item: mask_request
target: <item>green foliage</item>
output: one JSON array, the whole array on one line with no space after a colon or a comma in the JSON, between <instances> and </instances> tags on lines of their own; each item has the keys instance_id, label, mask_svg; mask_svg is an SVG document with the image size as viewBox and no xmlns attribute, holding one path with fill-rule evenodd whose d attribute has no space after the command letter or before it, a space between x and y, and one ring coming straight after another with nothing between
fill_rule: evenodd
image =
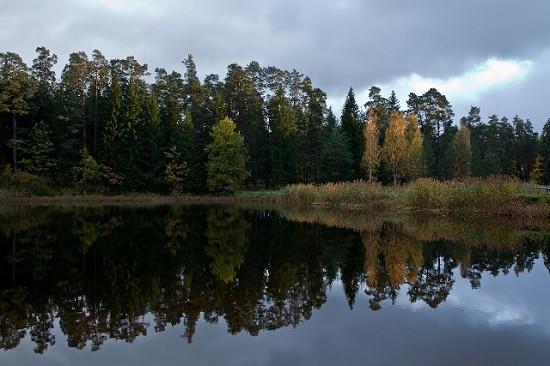
<instances>
[{"instance_id":1,"label":"green foliage","mask_svg":"<svg viewBox=\"0 0 550 366\"><path fill-rule=\"evenodd\" d=\"M47 180L43 177L38 176L24 171L12 172L11 168L8 164L0 175L0 187L8 191L10 195L21 196L25 197L30 196L42 196L51 195L53 191L48 184Z\"/></svg>"},{"instance_id":2,"label":"green foliage","mask_svg":"<svg viewBox=\"0 0 550 366\"><path fill-rule=\"evenodd\" d=\"M75 189L80 193L85 194L102 192L103 188L103 167L97 163L95 159L91 156L85 147L81 152L82 157L79 165L73 168L73 172L75 181Z\"/></svg>"},{"instance_id":3,"label":"green foliage","mask_svg":"<svg viewBox=\"0 0 550 366\"><path fill-rule=\"evenodd\" d=\"M331 182L344 181L350 179L353 175L353 166L354 162L352 154L349 147L349 143L347 137L338 129L334 129L330 134L323 144L321 152L321 180L324 182Z\"/></svg>"},{"instance_id":4,"label":"green foliage","mask_svg":"<svg viewBox=\"0 0 550 366\"><path fill-rule=\"evenodd\" d=\"M165 178L166 182L170 188L171 194L180 194L184 192L184 187L185 179L187 175L188 171L187 163L183 159L182 155L178 152L176 147L174 146L167 152L165 152L166 159L165 170Z\"/></svg>"},{"instance_id":5,"label":"green foliage","mask_svg":"<svg viewBox=\"0 0 550 366\"><path fill-rule=\"evenodd\" d=\"M51 139L51 133L45 123L42 121L35 124L30 131L29 139L25 141L25 145L23 148L23 158L21 161L21 165L23 169L33 174L41 176L50 176L55 169L57 164L54 154L55 152L53 143Z\"/></svg>"},{"instance_id":6,"label":"green foliage","mask_svg":"<svg viewBox=\"0 0 550 366\"><path fill-rule=\"evenodd\" d=\"M339 121L326 103L327 95L308 78L296 70L288 71L273 66L263 67L255 61L245 66L230 64L224 78L212 74L200 81L193 56L186 56L184 74L155 68L155 81L149 84L146 78L148 67L132 57L109 60L95 49L90 56L83 52L71 53L58 81L55 74L57 56L44 47L38 47L30 70L17 53L0 53L0 155L0 164L25 169L61 186L74 185L73 168L81 168L81 149L87 148L104 176L109 192L166 192L165 155L174 146L187 164L184 192L231 191L243 186L256 189L268 189L295 183L314 183L351 180L367 176L385 184L407 182L421 176L443 179L470 175L484 177L496 174L516 176L525 181L529 180L538 154L542 157L543 182L550 182L550 121L539 138L529 120L492 116L483 122L479 107L472 106L461 122L467 129L454 127L452 107L445 96L434 88L421 95L410 94L407 104L407 124L404 143L400 129L387 134L393 114L403 113L395 92L384 98L381 88L371 86L364 110L359 109L353 90L349 90ZM213 147L213 125L227 116L235 122L235 130L242 138L242 148L246 152L244 176L240 158L235 172L229 172L229 164L209 160L207 146ZM378 133L364 135L363 122L370 115L376 115ZM387 154L380 154L374 143L364 139L378 136L378 147ZM470 149L466 145L468 130L470 134Z\"/></svg>"},{"instance_id":7,"label":"green foliage","mask_svg":"<svg viewBox=\"0 0 550 366\"><path fill-rule=\"evenodd\" d=\"M232 192L241 187L245 180L250 175L246 169L247 154L243 137L237 132L235 123L229 118L225 118L217 123L212 130L212 143L207 146L208 160L207 170L208 174L208 187L210 191L217 192Z\"/></svg>"},{"instance_id":8,"label":"green foliage","mask_svg":"<svg viewBox=\"0 0 550 366\"><path fill-rule=\"evenodd\" d=\"M342 130L346 135L350 143L350 147L354 161L354 169L356 175L360 174L360 168L363 151L363 133L359 113L359 108L356 102L354 93L352 88L350 88L343 109L341 119L341 124Z\"/></svg>"},{"instance_id":9,"label":"green foliage","mask_svg":"<svg viewBox=\"0 0 550 366\"><path fill-rule=\"evenodd\" d=\"M465 123L461 123L459 130L453 137L451 148L451 152L452 166L451 177L456 178L462 178L471 175L472 154L471 143L471 136L469 127Z\"/></svg>"},{"instance_id":10,"label":"green foliage","mask_svg":"<svg viewBox=\"0 0 550 366\"><path fill-rule=\"evenodd\" d=\"M541 156L537 155L531 171L529 175L529 181L532 183L539 184L543 184L544 180L543 164L543 160Z\"/></svg>"}]
</instances>

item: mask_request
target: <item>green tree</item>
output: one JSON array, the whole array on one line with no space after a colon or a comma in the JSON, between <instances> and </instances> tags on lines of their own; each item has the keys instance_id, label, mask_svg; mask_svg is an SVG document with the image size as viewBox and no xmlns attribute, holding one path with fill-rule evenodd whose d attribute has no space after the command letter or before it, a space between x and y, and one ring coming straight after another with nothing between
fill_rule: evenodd
<instances>
[{"instance_id":1,"label":"green tree","mask_svg":"<svg viewBox=\"0 0 550 366\"><path fill-rule=\"evenodd\" d=\"M353 167L353 156L350 150L349 143L346 135L337 128L330 133L330 134L323 144L321 151L321 180L324 182L335 182L348 180L352 178L354 170Z\"/></svg>"},{"instance_id":2,"label":"green tree","mask_svg":"<svg viewBox=\"0 0 550 366\"><path fill-rule=\"evenodd\" d=\"M543 184L544 180L543 163L543 158L539 155L537 155L533 164L532 169L529 176L529 180L531 183L538 184Z\"/></svg>"},{"instance_id":3,"label":"green tree","mask_svg":"<svg viewBox=\"0 0 550 366\"><path fill-rule=\"evenodd\" d=\"M170 188L171 194L179 194L183 193L184 189L185 178L186 178L188 171L187 163L184 160L180 152L178 152L176 147L174 146L167 152L165 152L166 159L165 170L165 178L166 182Z\"/></svg>"},{"instance_id":4,"label":"green tree","mask_svg":"<svg viewBox=\"0 0 550 366\"><path fill-rule=\"evenodd\" d=\"M207 184L210 191L221 192L231 192L240 188L249 174L246 168L247 153L244 144L244 139L236 130L236 124L229 118L225 118L217 123L212 130L212 143L207 146L206 149L208 156L207 170L208 176Z\"/></svg>"},{"instance_id":5,"label":"green tree","mask_svg":"<svg viewBox=\"0 0 550 366\"><path fill-rule=\"evenodd\" d=\"M543 163L544 180L546 184L550 184L550 117L545 124L542 131L541 140L541 152Z\"/></svg>"},{"instance_id":6,"label":"green tree","mask_svg":"<svg viewBox=\"0 0 550 366\"><path fill-rule=\"evenodd\" d=\"M108 85L110 73L109 66L107 60L99 50L95 49L92 54L92 59L89 65L90 91L90 96L92 100L92 110L93 132L92 153L95 158L97 158L97 152L99 129L100 105L99 107L100 100Z\"/></svg>"},{"instance_id":7,"label":"green tree","mask_svg":"<svg viewBox=\"0 0 550 366\"><path fill-rule=\"evenodd\" d=\"M11 139L13 171L17 171L18 167L17 150L20 143L18 140L18 128L17 121L18 117L27 114L29 110L28 102L34 92L34 84L28 72L28 68L19 55L11 52L0 53L0 113L6 113L11 115L12 133L12 141Z\"/></svg>"},{"instance_id":8,"label":"green tree","mask_svg":"<svg viewBox=\"0 0 550 366\"><path fill-rule=\"evenodd\" d=\"M89 153L86 147L81 150L81 160L78 166L73 168L73 172L75 180L75 187L79 192L84 194L95 193L101 190L101 185L103 177L103 169Z\"/></svg>"},{"instance_id":9,"label":"green tree","mask_svg":"<svg viewBox=\"0 0 550 366\"><path fill-rule=\"evenodd\" d=\"M42 120L33 126L30 132L28 139L23 146L23 158L21 161L22 168L30 173L42 176L49 176L55 169L57 165L54 153L55 153L54 146L51 137L51 133L47 125Z\"/></svg>"},{"instance_id":10,"label":"green tree","mask_svg":"<svg viewBox=\"0 0 550 366\"><path fill-rule=\"evenodd\" d=\"M352 88L350 88L343 108L341 119L341 124L342 130L346 135L350 143L350 147L354 161L354 167L355 175L358 176L360 172L360 168L363 151L363 133L359 115L359 108L355 100L355 96Z\"/></svg>"},{"instance_id":11,"label":"green tree","mask_svg":"<svg viewBox=\"0 0 550 366\"><path fill-rule=\"evenodd\" d=\"M431 88L421 96L411 93L407 102L408 108L408 113L412 113L417 117L424 139L425 151L429 175L436 177L443 177L445 168L445 155L449 148L454 130L452 125L454 114L452 107L444 95L440 93L437 89Z\"/></svg>"}]
</instances>

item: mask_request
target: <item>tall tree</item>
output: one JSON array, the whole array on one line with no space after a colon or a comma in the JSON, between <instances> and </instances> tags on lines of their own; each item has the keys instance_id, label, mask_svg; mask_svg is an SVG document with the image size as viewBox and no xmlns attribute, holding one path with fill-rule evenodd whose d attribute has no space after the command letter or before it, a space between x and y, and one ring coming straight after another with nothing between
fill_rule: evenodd
<instances>
[{"instance_id":1,"label":"tall tree","mask_svg":"<svg viewBox=\"0 0 550 366\"><path fill-rule=\"evenodd\" d=\"M92 148L92 154L97 160L97 151L99 128L98 124L100 111L99 108L100 98L105 91L108 85L110 72L108 62L99 50L95 49L92 54L92 59L90 63L90 96L92 100L93 139Z\"/></svg>"},{"instance_id":2,"label":"tall tree","mask_svg":"<svg viewBox=\"0 0 550 366\"><path fill-rule=\"evenodd\" d=\"M17 152L19 142L17 131L18 130L17 121L18 117L27 114L29 110L28 102L34 91L34 84L29 74L27 65L23 61L19 55L10 52L0 53L0 113L6 113L11 115L12 133L12 141L11 139L13 171L17 171L18 167Z\"/></svg>"},{"instance_id":3,"label":"tall tree","mask_svg":"<svg viewBox=\"0 0 550 366\"><path fill-rule=\"evenodd\" d=\"M360 168L363 151L363 133L359 113L359 108L356 102L354 92L352 88L350 88L343 108L341 119L341 124L342 130L348 138L354 161L354 171L357 177L360 173Z\"/></svg>"},{"instance_id":4,"label":"tall tree","mask_svg":"<svg viewBox=\"0 0 550 366\"><path fill-rule=\"evenodd\" d=\"M354 170L353 167L354 161L351 153L347 137L338 127L330 132L330 134L324 142L321 151L321 156L320 179L324 182L335 182L348 180L352 178Z\"/></svg>"},{"instance_id":5,"label":"tall tree","mask_svg":"<svg viewBox=\"0 0 550 366\"><path fill-rule=\"evenodd\" d=\"M541 140L541 154L543 162L544 182L549 185L550 181L550 117L545 124L542 131Z\"/></svg>"},{"instance_id":6,"label":"tall tree","mask_svg":"<svg viewBox=\"0 0 550 366\"><path fill-rule=\"evenodd\" d=\"M269 161L270 171L269 180L270 184L276 187L294 182L296 178L297 163L298 143L297 137L298 131L295 112L291 105L290 100L286 97L282 88L280 88L273 97L270 98L267 107L270 133L269 138L269 143L270 157Z\"/></svg>"},{"instance_id":7,"label":"tall tree","mask_svg":"<svg viewBox=\"0 0 550 366\"><path fill-rule=\"evenodd\" d=\"M417 116L422 133L424 137L425 151L429 165L429 174L436 177L444 177L444 156L449 147L453 133L452 123L454 115L452 108L446 97L433 87L421 96L411 93L407 102L408 108L408 112Z\"/></svg>"},{"instance_id":8,"label":"tall tree","mask_svg":"<svg viewBox=\"0 0 550 366\"><path fill-rule=\"evenodd\" d=\"M264 179L266 172L262 169L265 165L266 153L264 150L267 131L263 115L263 101L256 85L252 74L246 69L236 64L230 64L228 68L227 74L225 79L224 96L225 103L227 107L227 114L235 123L238 130L243 136L250 158L247 162L247 168L251 174L251 183L256 186L258 181Z\"/></svg>"},{"instance_id":9,"label":"tall tree","mask_svg":"<svg viewBox=\"0 0 550 366\"><path fill-rule=\"evenodd\" d=\"M68 131L74 135L74 132L80 132L82 138L81 147L87 147L87 138L86 131L87 127L86 104L90 78L89 79L90 66L90 62L86 53L82 52L72 53L69 57L69 63L64 67L62 75L62 87L63 103L65 107L66 116L69 122ZM72 154L78 154L78 151L72 151Z\"/></svg>"},{"instance_id":10,"label":"tall tree","mask_svg":"<svg viewBox=\"0 0 550 366\"><path fill-rule=\"evenodd\" d=\"M406 130L407 126L404 115L400 112L393 112L390 117L390 121L386 133L384 145L382 149L382 156L385 162L386 166L390 171L393 179L393 184L397 185L404 176L406 171L406 163L407 149Z\"/></svg>"},{"instance_id":11,"label":"tall tree","mask_svg":"<svg viewBox=\"0 0 550 366\"><path fill-rule=\"evenodd\" d=\"M374 109L368 113L368 117L364 129L364 137L365 145L362 160L362 165L367 174L369 182L372 182L375 178L376 173L380 164L380 160L379 131L377 123L377 113Z\"/></svg>"},{"instance_id":12,"label":"tall tree","mask_svg":"<svg viewBox=\"0 0 550 366\"><path fill-rule=\"evenodd\" d=\"M22 168L30 173L42 176L50 176L55 169L57 165L55 157L54 145L51 136L51 132L45 122L41 121L33 126L30 132L28 140L22 145L23 154L23 158L21 161Z\"/></svg>"},{"instance_id":13,"label":"tall tree","mask_svg":"<svg viewBox=\"0 0 550 366\"><path fill-rule=\"evenodd\" d=\"M407 122L407 157L406 161L407 179L414 180L423 176L425 171L424 148L423 135L418 125L418 121L415 115L408 114L406 118Z\"/></svg>"},{"instance_id":14,"label":"tall tree","mask_svg":"<svg viewBox=\"0 0 550 366\"><path fill-rule=\"evenodd\" d=\"M471 136L470 129L466 123L461 123L458 132L453 137L451 149L451 157L452 161L451 170L452 168L451 176L454 178L462 178L471 175L472 152L471 145Z\"/></svg>"}]
</instances>

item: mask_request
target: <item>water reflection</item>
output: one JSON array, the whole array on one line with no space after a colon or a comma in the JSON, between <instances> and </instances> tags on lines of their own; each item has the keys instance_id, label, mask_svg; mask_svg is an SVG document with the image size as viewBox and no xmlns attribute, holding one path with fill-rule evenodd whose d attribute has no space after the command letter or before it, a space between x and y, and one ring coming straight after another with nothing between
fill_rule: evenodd
<instances>
[{"instance_id":1,"label":"water reflection","mask_svg":"<svg viewBox=\"0 0 550 366\"><path fill-rule=\"evenodd\" d=\"M231 335L243 332L253 335L290 326L294 327L307 320L326 303L330 287L341 285L349 307L366 298L370 309L376 311L402 300L435 309L449 297L458 278L466 278L473 289L481 287L484 277L531 271L538 261L550 268L550 236L545 234L544 224L532 223L528 225L510 222L461 222L413 217L376 217L350 211L296 211L248 210L229 207L189 207L173 206L152 208L80 208L76 209L44 208L5 210L0 216L0 349L14 349L26 339L32 341L35 353L43 353L56 343L57 327L64 334L69 348L99 350L110 339L131 342L152 332L162 332L178 324L183 325L186 341L192 342L200 318L211 324L223 321Z\"/></svg>"}]
</instances>

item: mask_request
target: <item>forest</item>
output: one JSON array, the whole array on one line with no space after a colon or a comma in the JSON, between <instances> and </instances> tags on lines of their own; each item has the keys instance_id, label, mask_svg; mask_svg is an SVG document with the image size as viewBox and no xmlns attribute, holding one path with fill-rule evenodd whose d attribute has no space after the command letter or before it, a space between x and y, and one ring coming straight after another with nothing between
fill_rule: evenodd
<instances>
[{"instance_id":1,"label":"forest","mask_svg":"<svg viewBox=\"0 0 550 366\"><path fill-rule=\"evenodd\" d=\"M245 66L230 64L224 79L213 73L200 80L192 54L182 61L182 73L157 67L153 73L133 56L109 60L100 51L72 53L60 76L56 76L58 57L45 47L37 47L35 58L29 67L17 53L0 52L0 161L2 186L36 195L62 191L85 193L152 192L166 194L232 192L242 189L275 189L294 183L326 183L361 179L388 185L400 185L424 176L440 180L504 175L539 184L550 183L550 118L539 136L529 119L492 115L484 120L478 107L472 106L467 115L457 119L447 98L434 88L421 95L411 93L406 103L401 103L393 91L386 98L379 87L371 86L367 101L357 101L350 87L340 115L327 105L327 94L315 86L310 78L295 70L289 71L252 62Z\"/></svg>"}]
</instances>

